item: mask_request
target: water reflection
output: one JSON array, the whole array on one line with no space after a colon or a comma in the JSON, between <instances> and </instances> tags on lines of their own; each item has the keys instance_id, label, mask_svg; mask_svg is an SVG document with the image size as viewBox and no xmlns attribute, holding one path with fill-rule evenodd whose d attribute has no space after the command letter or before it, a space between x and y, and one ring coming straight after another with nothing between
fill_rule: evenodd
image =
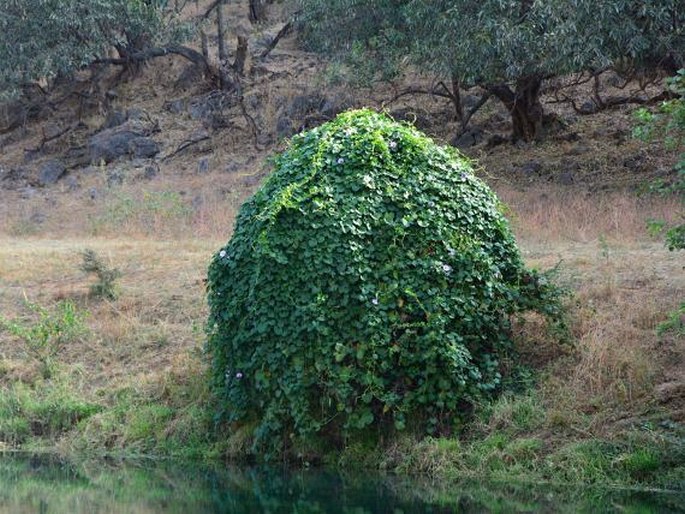
<instances>
[{"instance_id":1,"label":"water reflection","mask_svg":"<svg viewBox=\"0 0 685 514\"><path fill-rule=\"evenodd\" d=\"M75 513L127 513L136 514L159 513L278 513L298 514L437 513L586 512L668 513L681 511L685 496L676 494L616 491L575 491L517 485L471 483L436 483L424 480L350 473L343 475L321 471L250 468L211 468L173 463L133 463L119 464L99 462L76 465L48 457L21 457L0 455L0 513Z\"/></svg>"}]
</instances>

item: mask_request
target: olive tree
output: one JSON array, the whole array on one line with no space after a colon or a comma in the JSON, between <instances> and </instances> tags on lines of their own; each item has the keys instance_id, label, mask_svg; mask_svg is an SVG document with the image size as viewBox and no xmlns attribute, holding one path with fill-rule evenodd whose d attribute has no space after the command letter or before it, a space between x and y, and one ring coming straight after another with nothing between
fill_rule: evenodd
<instances>
[{"instance_id":1,"label":"olive tree","mask_svg":"<svg viewBox=\"0 0 685 514\"><path fill-rule=\"evenodd\" d=\"M0 94L8 96L37 81L48 81L58 76L67 76L79 69L95 63L102 63L134 66L150 58L171 53L180 54L191 60L202 62L202 55L190 49L176 44L187 31L188 25L179 22L175 6L167 6L167 0L91 0L87 2L77 0L0 0Z\"/></svg>"},{"instance_id":2,"label":"olive tree","mask_svg":"<svg viewBox=\"0 0 685 514\"><path fill-rule=\"evenodd\" d=\"M540 137L544 116L540 96L544 79L564 74L612 67L623 69L653 68L666 59L677 67L681 65L685 54L684 11L681 0L657 0L653 2L569 0L484 0L477 2L466 0L372 0L365 2L346 0L299 0L302 6L301 17L302 36L308 46L332 57L347 56L348 61L370 70L391 73L408 64L440 77L449 77L454 85L481 86L504 103L511 115L514 139L531 140Z\"/></svg>"}]
</instances>

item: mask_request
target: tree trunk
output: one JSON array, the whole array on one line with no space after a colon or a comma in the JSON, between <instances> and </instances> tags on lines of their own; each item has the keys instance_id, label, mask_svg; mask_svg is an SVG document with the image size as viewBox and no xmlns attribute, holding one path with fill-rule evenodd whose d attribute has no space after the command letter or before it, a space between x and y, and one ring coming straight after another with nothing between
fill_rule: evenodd
<instances>
[{"instance_id":1,"label":"tree trunk","mask_svg":"<svg viewBox=\"0 0 685 514\"><path fill-rule=\"evenodd\" d=\"M220 1L216 7L217 15L217 25L218 47L218 54L219 60L222 66L228 62L228 54L226 46L225 27L224 13L223 6L223 1Z\"/></svg>"},{"instance_id":2,"label":"tree trunk","mask_svg":"<svg viewBox=\"0 0 685 514\"><path fill-rule=\"evenodd\" d=\"M488 88L506 107L511 114L513 131L512 136L513 141L521 140L530 141L542 137L543 109L540 100L540 90L542 81L540 77L534 75L517 79L515 91L505 84L497 84Z\"/></svg>"},{"instance_id":3,"label":"tree trunk","mask_svg":"<svg viewBox=\"0 0 685 514\"><path fill-rule=\"evenodd\" d=\"M220 86L222 90L229 90L233 84L228 80L227 71L229 66L228 53L226 46L225 25L224 12L223 7L224 1L220 0L216 6L217 18L218 53L219 60L220 80Z\"/></svg>"},{"instance_id":4,"label":"tree trunk","mask_svg":"<svg viewBox=\"0 0 685 514\"><path fill-rule=\"evenodd\" d=\"M248 51L248 41L246 37L238 34L237 39L236 56L234 62L232 66L234 71L240 76L244 76L245 65L247 57Z\"/></svg>"},{"instance_id":5,"label":"tree trunk","mask_svg":"<svg viewBox=\"0 0 685 514\"><path fill-rule=\"evenodd\" d=\"M463 106L461 98L460 89L460 80L456 75L452 75L451 80L452 92L451 90L452 95L451 99L454 107L455 113L455 120L459 122L463 129L464 121L464 117Z\"/></svg>"},{"instance_id":6,"label":"tree trunk","mask_svg":"<svg viewBox=\"0 0 685 514\"><path fill-rule=\"evenodd\" d=\"M249 0L249 19L251 23L257 23L263 20L265 12L265 4L263 0Z\"/></svg>"}]
</instances>

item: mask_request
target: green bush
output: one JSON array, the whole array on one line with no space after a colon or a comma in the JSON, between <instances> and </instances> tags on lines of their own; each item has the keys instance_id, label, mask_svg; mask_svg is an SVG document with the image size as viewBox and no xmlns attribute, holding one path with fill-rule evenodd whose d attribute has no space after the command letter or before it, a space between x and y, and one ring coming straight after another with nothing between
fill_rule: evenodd
<instances>
[{"instance_id":1,"label":"green bush","mask_svg":"<svg viewBox=\"0 0 685 514\"><path fill-rule=\"evenodd\" d=\"M224 406L218 417L255 426L255 443L268 446L267 451L287 446L292 438L318 433L334 441L372 427L385 430L410 428L434 433L455 428L474 401L497 391L500 385L499 357L510 351L509 318L513 313L533 309L559 315L556 289L537 273L525 269L510 228L492 191L473 175L469 162L455 151L439 146L412 127L367 110L345 112L329 123L294 137L288 150L275 160L275 171L256 194L242 206L231 241L213 257L208 274L208 348L213 360L213 385Z\"/></svg>"},{"instance_id":2,"label":"green bush","mask_svg":"<svg viewBox=\"0 0 685 514\"><path fill-rule=\"evenodd\" d=\"M28 353L40 362L42 374L45 379L51 378L55 371L57 356L64 346L82 337L87 331L84 321L84 315L72 301L68 300L60 301L50 310L42 306L25 300L25 304L33 315L29 321L17 319L9 320L0 315L0 331L5 331L22 340Z\"/></svg>"}]
</instances>

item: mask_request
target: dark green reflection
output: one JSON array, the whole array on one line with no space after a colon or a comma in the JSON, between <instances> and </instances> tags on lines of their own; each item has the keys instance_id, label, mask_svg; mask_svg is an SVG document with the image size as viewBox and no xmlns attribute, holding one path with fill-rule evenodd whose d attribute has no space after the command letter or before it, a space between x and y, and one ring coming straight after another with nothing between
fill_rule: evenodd
<instances>
[{"instance_id":1,"label":"dark green reflection","mask_svg":"<svg viewBox=\"0 0 685 514\"><path fill-rule=\"evenodd\" d=\"M424 480L365 474L338 474L322 471L251 468L211 468L167 462L161 464L139 463L114 464L101 461L77 465L46 457L21 457L0 455L0 513L152 513L287 513L300 514L321 513L344 514L387 513L425 513L596 512L659 513L680 512L685 502L684 494L599 490L572 491L548 486L538 486L465 482L437 483Z\"/></svg>"}]
</instances>

